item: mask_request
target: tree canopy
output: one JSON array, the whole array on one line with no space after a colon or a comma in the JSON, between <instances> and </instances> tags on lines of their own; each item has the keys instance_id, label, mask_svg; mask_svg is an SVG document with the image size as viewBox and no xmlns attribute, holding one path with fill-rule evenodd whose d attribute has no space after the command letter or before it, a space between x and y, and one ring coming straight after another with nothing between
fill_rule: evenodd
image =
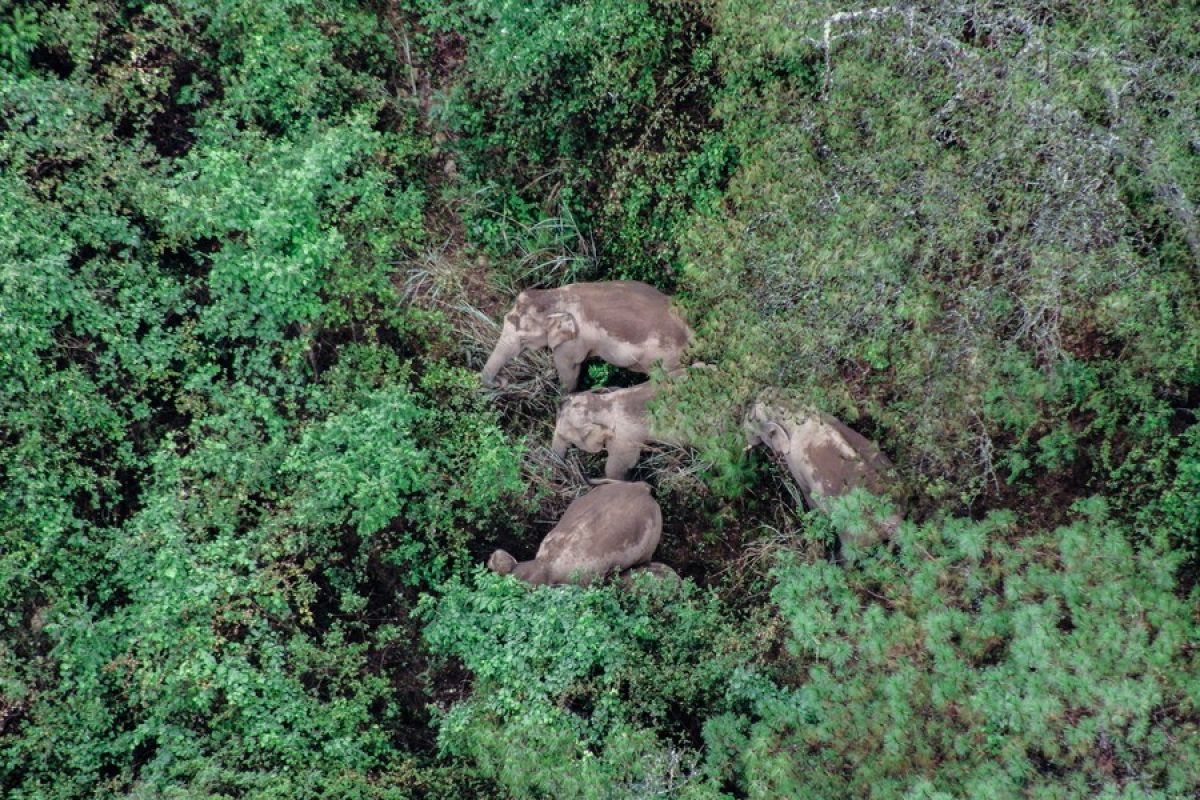
<instances>
[{"instance_id":1,"label":"tree canopy","mask_svg":"<svg viewBox=\"0 0 1200 800\"><path fill-rule=\"evenodd\" d=\"M777 798L1191 798L1200 790L1200 127L1200 14L1192 4L1122 0L887 4L737 0L0 0L0 795L18 800L105 798ZM612 278L642 280L670 293L697 333L691 356L714 366L663 392L653 415L693 434L695 449L659 449L637 467L663 508L659 555L683 581L532 588L482 566L496 546L529 558L602 457L549 454L557 398L548 358L521 357L507 388L484 391L477 374L518 291ZM840 417L892 457L908 513L889 545L849 552L834 528L865 513L850 497L826 513L806 509L787 469L744 446L740 415L764 389ZM591 387L642 379L596 361L585 372Z\"/></svg>"}]
</instances>

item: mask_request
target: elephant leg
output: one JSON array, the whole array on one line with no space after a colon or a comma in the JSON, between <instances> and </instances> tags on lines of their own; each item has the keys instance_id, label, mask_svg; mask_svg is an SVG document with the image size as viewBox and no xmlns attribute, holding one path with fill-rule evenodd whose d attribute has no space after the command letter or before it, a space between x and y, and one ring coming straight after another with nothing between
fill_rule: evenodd
<instances>
[{"instance_id":1,"label":"elephant leg","mask_svg":"<svg viewBox=\"0 0 1200 800\"><path fill-rule=\"evenodd\" d=\"M641 442L626 440L616 440L611 442L607 450L607 457L605 471L606 478L617 480L624 480L629 472L638 461L642 447Z\"/></svg>"},{"instance_id":2,"label":"elephant leg","mask_svg":"<svg viewBox=\"0 0 1200 800\"><path fill-rule=\"evenodd\" d=\"M565 459L570 444L571 443L556 430L552 439L551 449L555 456L561 459Z\"/></svg>"},{"instance_id":3,"label":"elephant leg","mask_svg":"<svg viewBox=\"0 0 1200 800\"><path fill-rule=\"evenodd\" d=\"M576 387L584 358L577 358L577 354L573 352L573 348L561 347L554 351L554 363L559 379L562 392L567 393L573 391Z\"/></svg>"}]
</instances>

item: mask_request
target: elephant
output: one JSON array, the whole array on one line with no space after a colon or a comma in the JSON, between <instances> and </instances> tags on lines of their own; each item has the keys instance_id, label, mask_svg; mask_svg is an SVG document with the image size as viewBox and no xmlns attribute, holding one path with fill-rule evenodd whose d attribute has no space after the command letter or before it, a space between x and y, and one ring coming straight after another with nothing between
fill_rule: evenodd
<instances>
[{"instance_id":1,"label":"elephant","mask_svg":"<svg viewBox=\"0 0 1200 800\"><path fill-rule=\"evenodd\" d=\"M646 405L658 393L657 385L647 382L634 387L573 393L560 402L551 450L560 458L564 457L571 444L589 453L607 451L605 478L623 480L637 461L644 445L651 440L682 446L687 443L678 438L662 435L651 437Z\"/></svg>"},{"instance_id":2,"label":"elephant","mask_svg":"<svg viewBox=\"0 0 1200 800\"><path fill-rule=\"evenodd\" d=\"M830 509L829 499L843 496L861 488L874 495L886 497L893 488L891 477L893 465L876 445L831 415L809 408L791 414L774 405L757 401L743 419L749 449L762 442L784 459L807 504L828 513ZM873 519L866 532L839 530L840 542L860 547L876 544L890 537L901 523L900 513L890 513L886 517Z\"/></svg>"},{"instance_id":3,"label":"elephant","mask_svg":"<svg viewBox=\"0 0 1200 800\"><path fill-rule=\"evenodd\" d=\"M653 498L648 484L613 481L597 487L572 502L556 526L543 540L534 559L520 562L503 550L496 550L488 560L488 567L499 574L508 574L534 585L573 583L583 585L636 566L649 563L661 537L662 527L661 509Z\"/></svg>"},{"instance_id":4,"label":"elephant","mask_svg":"<svg viewBox=\"0 0 1200 800\"><path fill-rule=\"evenodd\" d=\"M491 388L497 384L497 375L506 364L525 350L549 346L553 353L554 362L563 393L576 388L581 366L589 356L597 356L614 365L647 374L656 361L669 371L678 368L692 337L690 327L671 309L668 297L649 285L634 280L571 284L555 289L522 291L507 315L498 341L481 373L482 384Z\"/></svg>"}]
</instances>

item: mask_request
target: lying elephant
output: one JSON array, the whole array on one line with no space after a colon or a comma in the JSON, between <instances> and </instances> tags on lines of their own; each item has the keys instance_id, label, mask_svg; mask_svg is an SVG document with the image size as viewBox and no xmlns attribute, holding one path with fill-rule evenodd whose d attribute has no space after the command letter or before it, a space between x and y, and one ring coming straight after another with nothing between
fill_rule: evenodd
<instances>
[{"instance_id":1,"label":"lying elephant","mask_svg":"<svg viewBox=\"0 0 1200 800\"><path fill-rule=\"evenodd\" d=\"M485 386L494 386L499 372L507 363L525 350L548 346L553 352L554 362L563 392L572 391L576 386L581 366L589 356L597 356L614 365L646 374L657 360L669 371L678 367L692 334L685 322L671 310L667 296L647 284L634 281L607 282L570 284L556 289L522 291L505 319L501 335L480 376Z\"/></svg>"},{"instance_id":2,"label":"lying elephant","mask_svg":"<svg viewBox=\"0 0 1200 800\"><path fill-rule=\"evenodd\" d=\"M876 445L832 416L812 409L789 413L776 406L758 402L747 413L744 423L749 448L763 442L783 458L809 506L829 512L828 498L841 497L860 487L874 495L886 497L892 486L890 475L892 464ZM885 518L873 520L867 533L840 531L841 542L861 547L877 543L893 534L902 519L898 513L892 513Z\"/></svg>"},{"instance_id":3,"label":"lying elephant","mask_svg":"<svg viewBox=\"0 0 1200 800\"><path fill-rule=\"evenodd\" d=\"M662 521L661 512L646 483L613 482L596 487L570 505L557 525L543 540L534 560L518 562L504 550L496 550L489 559L488 566L495 572L509 574L533 584L587 583L650 561L661 537Z\"/></svg>"},{"instance_id":4,"label":"lying elephant","mask_svg":"<svg viewBox=\"0 0 1200 800\"><path fill-rule=\"evenodd\" d=\"M581 392L569 395L560 403L552 443L553 452L562 459L572 444L588 453L608 452L604 476L611 479L624 479L636 463L645 444L653 440L684 447L687 443L676 437L651 434L646 404L656 395L659 387L649 382L627 388Z\"/></svg>"}]
</instances>

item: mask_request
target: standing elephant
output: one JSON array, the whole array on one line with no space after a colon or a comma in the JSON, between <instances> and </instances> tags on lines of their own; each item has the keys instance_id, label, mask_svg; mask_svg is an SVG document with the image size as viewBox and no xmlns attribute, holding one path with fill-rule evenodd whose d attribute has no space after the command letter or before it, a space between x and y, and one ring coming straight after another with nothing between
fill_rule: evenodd
<instances>
[{"instance_id":1,"label":"standing elephant","mask_svg":"<svg viewBox=\"0 0 1200 800\"><path fill-rule=\"evenodd\" d=\"M496 550L489 559L488 566L495 572L509 574L534 585L573 583L581 585L650 561L661 537L662 519L659 504L651 497L649 484L643 483L612 482L595 488L571 504L555 527L543 540L534 560L518 562L504 550Z\"/></svg>"},{"instance_id":2,"label":"standing elephant","mask_svg":"<svg viewBox=\"0 0 1200 800\"><path fill-rule=\"evenodd\" d=\"M676 437L651 434L646 404L657 394L658 388L654 383L647 382L630 388L588 391L571 394L560 403L552 443L553 452L562 459L571 445L591 453L607 451L605 477L622 481L637 461L644 445L651 440L682 446L687 443Z\"/></svg>"},{"instance_id":3,"label":"standing elephant","mask_svg":"<svg viewBox=\"0 0 1200 800\"><path fill-rule=\"evenodd\" d=\"M747 413L744 423L749 448L763 442L783 458L809 506L829 512L828 498L841 497L860 487L874 495L886 497L892 487L890 476L892 464L876 445L831 415L810 409L789 413L776 406L758 402ZM871 545L890 537L902 520L898 513L871 521L868 532L839 531L842 543L863 546Z\"/></svg>"},{"instance_id":4,"label":"standing elephant","mask_svg":"<svg viewBox=\"0 0 1200 800\"><path fill-rule=\"evenodd\" d=\"M527 349L550 347L562 389L567 393L576 387L581 366L589 356L597 356L614 365L646 374L657 360L669 371L678 367L692 334L686 323L670 308L669 298L649 285L634 281L571 284L556 289L523 291L505 318L501 335L480 376L485 386L494 386L499 372L508 362Z\"/></svg>"}]
</instances>

